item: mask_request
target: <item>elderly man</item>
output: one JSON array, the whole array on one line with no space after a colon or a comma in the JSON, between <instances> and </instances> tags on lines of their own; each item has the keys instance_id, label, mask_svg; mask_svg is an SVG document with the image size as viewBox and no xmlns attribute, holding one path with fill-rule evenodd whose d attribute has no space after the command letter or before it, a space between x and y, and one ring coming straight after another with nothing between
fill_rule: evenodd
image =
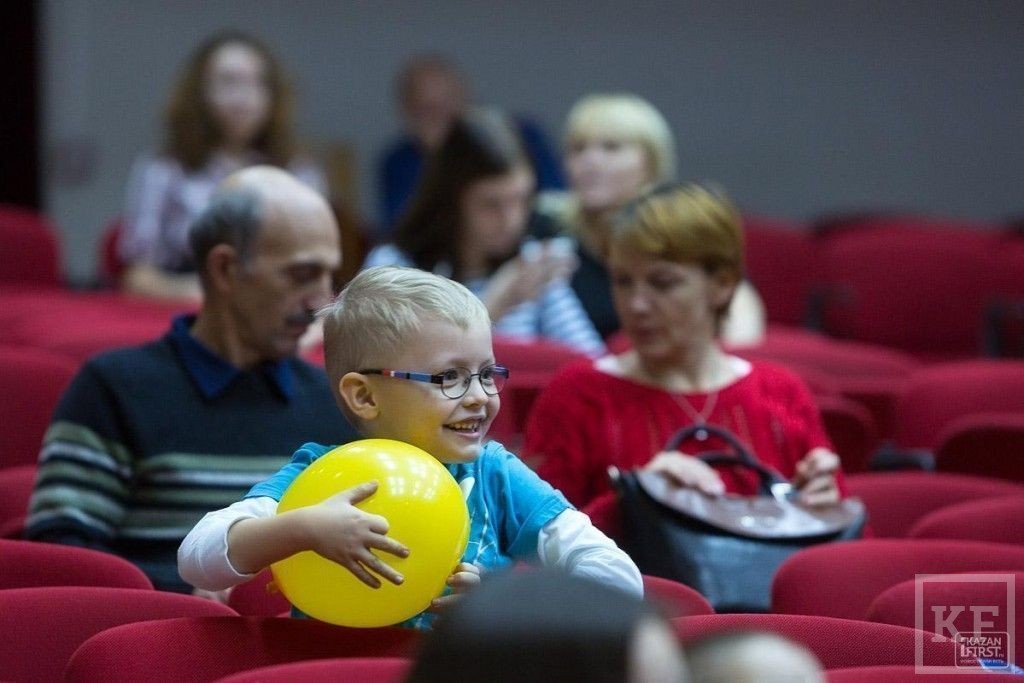
<instances>
[{"instance_id":1,"label":"elderly man","mask_svg":"<svg viewBox=\"0 0 1024 683\"><path fill-rule=\"evenodd\" d=\"M325 373L293 356L317 309L331 297L331 274L341 263L337 225L325 200L282 170L257 166L228 177L191 229L190 238L205 297L198 315L178 317L163 338L140 347L109 352L92 359L82 368L61 400L45 437L26 530L27 538L104 549L136 562L161 590L191 591L176 572L176 550L182 539L205 513L236 501L255 483L275 472L302 442L343 443L356 435L335 406Z\"/></svg>"}]
</instances>

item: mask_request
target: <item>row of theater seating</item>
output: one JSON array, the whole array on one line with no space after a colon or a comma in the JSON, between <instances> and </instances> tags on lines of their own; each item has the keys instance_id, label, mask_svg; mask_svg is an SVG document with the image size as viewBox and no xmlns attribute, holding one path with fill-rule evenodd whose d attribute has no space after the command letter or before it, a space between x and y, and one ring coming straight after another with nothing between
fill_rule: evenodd
<instances>
[{"instance_id":1,"label":"row of theater seating","mask_svg":"<svg viewBox=\"0 0 1024 683\"><path fill-rule=\"evenodd\" d=\"M984 355L1024 356L1024 281L1018 275L1024 271L1024 234L1018 225L962 221L886 213L853 215L810 224L746 216L747 273L765 300L770 321L791 326L810 326L831 336L893 347L930 361ZM52 223L44 216L27 209L0 204L0 254L11 256L0 259L0 285L60 286L60 248ZM116 254L117 220L107 227L97 251L102 283L113 284L122 269ZM357 267L350 253L348 268Z\"/></svg>"},{"instance_id":2,"label":"row of theater seating","mask_svg":"<svg viewBox=\"0 0 1024 683\"><path fill-rule=\"evenodd\" d=\"M413 656L419 635L402 629L351 629L310 621L262 615L269 609L279 610L286 602L266 591L266 577L259 577L247 598L224 605L203 599L154 591L138 568L118 558L87 550L19 541L0 541L0 625L7 635L0 642L0 666L7 681L59 680L63 671L68 681L213 680L250 669L303 660ZM964 541L875 539L804 550L787 560L774 579L772 614L715 614L699 593L670 581L645 576L647 597L660 605L683 643L715 633L759 629L782 635L808 647L828 670L856 667L910 667L918 665L954 667L958 662L953 642L942 633L943 624L927 618L938 605L1024 605L1024 547ZM1022 608L989 615L993 632L1011 630ZM351 666L368 676L383 669L374 662L320 664L313 666L332 671ZM969 632L971 615L967 611L949 621L958 631ZM1015 660L1024 662L1024 626L1017 626ZM916 575L925 573L933 589L922 589ZM398 676L408 664L381 666ZM894 680L883 676L858 680Z\"/></svg>"},{"instance_id":3,"label":"row of theater seating","mask_svg":"<svg viewBox=\"0 0 1024 683\"><path fill-rule=\"evenodd\" d=\"M1022 330L1024 291L1024 237L1018 227L888 214L843 217L811 226L750 217L746 221L748 274L765 300L770 320L791 325L809 325L832 336L898 348L925 360L945 360L986 354L1024 356Z\"/></svg>"}]
</instances>

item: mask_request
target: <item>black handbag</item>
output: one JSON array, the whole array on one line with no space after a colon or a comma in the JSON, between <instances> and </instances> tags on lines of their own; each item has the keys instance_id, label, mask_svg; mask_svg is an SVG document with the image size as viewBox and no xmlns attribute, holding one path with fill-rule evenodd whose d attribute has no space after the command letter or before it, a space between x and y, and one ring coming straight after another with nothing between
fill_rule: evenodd
<instances>
[{"instance_id":1,"label":"black handbag","mask_svg":"<svg viewBox=\"0 0 1024 683\"><path fill-rule=\"evenodd\" d=\"M714 425L702 424L685 427L671 438L664 450L677 450L680 444L694 437L702 441L713 435L728 444L732 452L722 451L704 453L696 456L711 465L730 465L754 470L759 476L759 495L745 496L726 494L713 498L694 489L677 487L660 474L639 470L627 471L609 470L618 495L623 524L623 547L643 573L679 581L701 592L718 612L766 612L770 611L771 583L779 564L796 551L816 544L860 538L867 516L862 501L848 498L833 506L809 507L793 500L791 484L761 463L730 431Z\"/></svg>"}]
</instances>

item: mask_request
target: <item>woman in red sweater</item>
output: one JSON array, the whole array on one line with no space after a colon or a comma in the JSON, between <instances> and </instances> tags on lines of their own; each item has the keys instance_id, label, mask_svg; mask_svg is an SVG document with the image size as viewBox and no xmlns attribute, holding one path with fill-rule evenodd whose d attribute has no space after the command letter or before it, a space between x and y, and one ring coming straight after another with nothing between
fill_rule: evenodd
<instances>
[{"instance_id":1,"label":"woman in red sweater","mask_svg":"<svg viewBox=\"0 0 1024 683\"><path fill-rule=\"evenodd\" d=\"M664 188L643 197L627 209L613 232L608 253L614 305L633 348L627 352L565 367L553 380L535 404L527 430L524 455L538 462L538 473L581 508L610 492L607 467L642 468L659 472L681 486L693 487L712 495L730 492L748 495L756 493L757 479L749 470L711 467L691 455L725 448L726 444L700 431L677 451L662 450L669 438L683 426L706 423L725 427L746 443L759 460L793 482L804 502L823 505L837 501L843 492L838 456L833 452L810 394L800 379L783 368L760 362L749 362L725 353L715 341L743 270L743 237L739 215L728 201L696 186Z\"/></svg>"}]
</instances>

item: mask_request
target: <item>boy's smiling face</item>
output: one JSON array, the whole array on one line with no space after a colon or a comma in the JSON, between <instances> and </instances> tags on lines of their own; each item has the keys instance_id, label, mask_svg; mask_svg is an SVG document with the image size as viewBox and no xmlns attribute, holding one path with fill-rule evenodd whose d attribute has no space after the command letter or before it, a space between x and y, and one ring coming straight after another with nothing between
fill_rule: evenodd
<instances>
[{"instance_id":1,"label":"boy's smiling face","mask_svg":"<svg viewBox=\"0 0 1024 683\"><path fill-rule=\"evenodd\" d=\"M500 397L485 394L478 378L473 378L465 395L458 399L447 398L442 392L441 385L390 377L372 375L367 377L377 406L377 417L365 421L364 426L367 436L400 440L419 447L443 463L471 462L479 456L484 437L500 406ZM473 374L494 363L490 327L481 323L464 330L448 322L429 320L424 322L417 334L407 342L401 353L378 366L394 370L439 374L451 368L468 368Z\"/></svg>"}]
</instances>

